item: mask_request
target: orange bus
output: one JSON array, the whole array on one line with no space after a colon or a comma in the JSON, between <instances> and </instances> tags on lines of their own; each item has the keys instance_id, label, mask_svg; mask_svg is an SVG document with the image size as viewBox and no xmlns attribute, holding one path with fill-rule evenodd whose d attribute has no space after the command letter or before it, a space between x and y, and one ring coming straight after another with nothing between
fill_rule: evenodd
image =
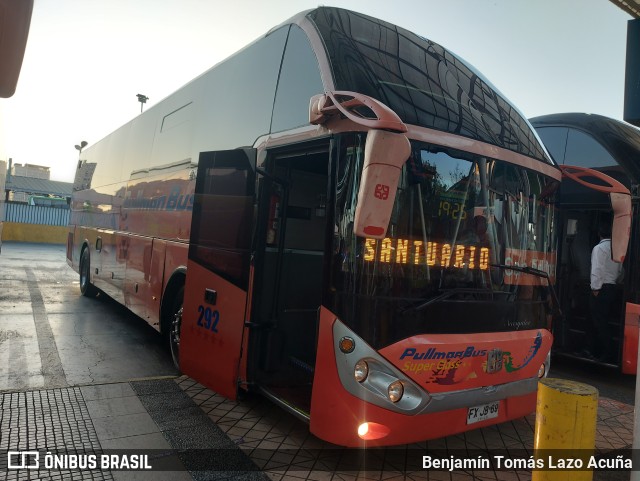
<instances>
[{"instance_id":1,"label":"orange bus","mask_svg":"<svg viewBox=\"0 0 640 481\"><path fill-rule=\"evenodd\" d=\"M75 184L67 252L69 264L80 273L81 293L90 296L102 289L166 335L175 361L182 372L232 400L242 391L257 391L308 423L313 435L342 446L389 445L427 440L520 417L535 410L537 381L548 373L556 257L556 206L562 172L550 158L527 120L476 70L441 46L397 26L355 12L323 7L296 15L81 153ZM616 235L616 249L625 250L624 235Z\"/></svg>"},{"instance_id":2,"label":"orange bus","mask_svg":"<svg viewBox=\"0 0 640 481\"><path fill-rule=\"evenodd\" d=\"M615 354L612 359L602 361L594 358L589 350L593 333L589 306L591 249L599 241L598 226L602 220L610 217L611 204L607 198L593 189L570 189L564 195L559 221L558 293L564 316L554 324L554 352L563 356L611 366L626 374L636 374L638 358L638 331L640 311L640 217L634 214L631 232L631 246L624 262L624 279L617 287L618 301L610 314L611 352ZM576 113L557 113L529 119L552 156L560 165L569 164L591 168L612 177L634 193L632 201L634 213L638 208L638 186L640 182L640 129L624 122L596 114Z\"/></svg>"}]
</instances>

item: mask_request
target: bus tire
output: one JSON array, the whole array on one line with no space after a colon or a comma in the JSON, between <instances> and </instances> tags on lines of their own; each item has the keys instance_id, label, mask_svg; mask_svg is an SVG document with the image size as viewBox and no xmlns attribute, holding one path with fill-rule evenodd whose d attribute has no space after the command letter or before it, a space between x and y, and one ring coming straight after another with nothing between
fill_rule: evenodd
<instances>
[{"instance_id":1,"label":"bus tire","mask_svg":"<svg viewBox=\"0 0 640 481\"><path fill-rule=\"evenodd\" d=\"M91 283L90 276L90 258L89 247L84 247L81 254L79 269L80 283L80 288L81 294L85 297L96 297L98 293L98 289Z\"/></svg>"},{"instance_id":2,"label":"bus tire","mask_svg":"<svg viewBox=\"0 0 640 481\"><path fill-rule=\"evenodd\" d=\"M179 357L181 328L183 314L184 288L183 284L177 291L171 302L171 308L169 312L169 321L168 338L169 346L174 364L177 369L180 370Z\"/></svg>"}]
</instances>

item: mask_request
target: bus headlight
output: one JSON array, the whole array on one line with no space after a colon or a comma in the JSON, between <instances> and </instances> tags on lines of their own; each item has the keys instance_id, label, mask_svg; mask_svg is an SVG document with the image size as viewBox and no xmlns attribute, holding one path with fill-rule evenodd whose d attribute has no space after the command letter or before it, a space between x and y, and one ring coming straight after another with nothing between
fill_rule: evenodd
<instances>
[{"instance_id":1,"label":"bus headlight","mask_svg":"<svg viewBox=\"0 0 640 481\"><path fill-rule=\"evenodd\" d=\"M367 362L363 360L359 360L356 364L354 368L354 374L355 380L361 383L367 378L369 370Z\"/></svg>"},{"instance_id":2,"label":"bus headlight","mask_svg":"<svg viewBox=\"0 0 640 481\"><path fill-rule=\"evenodd\" d=\"M399 401L402 397L404 393L404 388L402 382L398 381L395 381L388 386L388 396L391 401L395 403Z\"/></svg>"}]
</instances>

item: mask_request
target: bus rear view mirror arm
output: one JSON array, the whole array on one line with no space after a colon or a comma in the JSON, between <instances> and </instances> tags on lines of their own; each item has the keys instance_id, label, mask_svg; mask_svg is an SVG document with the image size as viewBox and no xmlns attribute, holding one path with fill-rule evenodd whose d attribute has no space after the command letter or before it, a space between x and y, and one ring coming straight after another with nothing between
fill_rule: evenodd
<instances>
[{"instance_id":1,"label":"bus rear view mirror arm","mask_svg":"<svg viewBox=\"0 0 640 481\"><path fill-rule=\"evenodd\" d=\"M354 232L357 236L380 239L385 237L389 223L396 195L401 168L410 155L411 149L409 141L404 134L378 130L370 130L367 135L365 147L365 155L354 219Z\"/></svg>"},{"instance_id":2,"label":"bus rear view mirror arm","mask_svg":"<svg viewBox=\"0 0 640 481\"><path fill-rule=\"evenodd\" d=\"M632 203L630 194L612 192L609 194L613 211L612 233L611 240L612 259L617 262L623 262L626 254L631 233L631 221Z\"/></svg>"},{"instance_id":3,"label":"bus rear view mirror arm","mask_svg":"<svg viewBox=\"0 0 640 481\"><path fill-rule=\"evenodd\" d=\"M631 221L632 209L631 196L630 192L623 184L602 172L587 168L574 166L565 165L559 166L564 177L568 178L590 189L609 194L610 201L613 212L611 243L612 259L616 262L623 262L625 258L631 233ZM589 177L597 179L604 184L595 184L586 180L584 180Z\"/></svg>"},{"instance_id":4,"label":"bus rear view mirror arm","mask_svg":"<svg viewBox=\"0 0 640 481\"><path fill-rule=\"evenodd\" d=\"M381 102L366 95L348 91L331 91L311 97L309 111L309 122L314 125L325 125L331 120L339 120L344 117L357 124L370 129L378 129L404 133L408 131L407 127L393 110Z\"/></svg>"},{"instance_id":5,"label":"bus rear view mirror arm","mask_svg":"<svg viewBox=\"0 0 640 481\"><path fill-rule=\"evenodd\" d=\"M400 171L410 154L411 149L409 141L405 134L409 130L394 111L376 99L354 92L336 91L314 96L310 100L309 119L310 123L316 125L329 124L333 121L340 121L345 118L354 123L368 128L365 150L365 156L354 221L354 233L359 236L380 239L385 237L395 199Z\"/></svg>"}]
</instances>

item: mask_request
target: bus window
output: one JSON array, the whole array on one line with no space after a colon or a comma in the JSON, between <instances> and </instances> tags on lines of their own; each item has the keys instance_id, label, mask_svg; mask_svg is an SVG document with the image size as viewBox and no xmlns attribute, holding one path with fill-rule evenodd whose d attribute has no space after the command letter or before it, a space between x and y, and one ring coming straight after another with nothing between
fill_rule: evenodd
<instances>
[{"instance_id":1,"label":"bus window","mask_svg":"<svg viewBox=\"0 0 640 481\"><path fill-rule=\"evenodd\" d=\"M577 129L557 126L559 127L542 127L538 129L538 133L552 156L559 164L572 165L591 168L609 167L617 165L617 163L606 149L590 135Z\"/></svg>"},{"instance_id":2,"label":"bus window","mask_svg":"<svg viewBox=\"0 0 640 481\"><path fill-rule=\"evenodd\" d=\"M362 167L362 152L357 139L344 151L338 166L337 201L337 258L334 262L334 308L344 321L375 346L383 346L418 333L467 333L479 329L476 320L482 318L482 331L492 332L541 327L546 322L547 298L546 283L529 275L494 267L500 265L530 266L553 275L555 271L554 191L549 185L552 181L535 172L523 170L510 164L432 145L414 143L412 155L403 168L387 235L384 239L356 238L348 230L353 217L354 189L358 189L355 172ZM411 308L447 292L462 293L430 304L428 310ZM358 293L358 309L344 307L345 295ZM468 316L469 308L477 314Z\"/></svg>"},{"instance_id":3,"label":"bus window","mask_svg":"<svg viewBox=\"0 0 640 481\"><path fill-rule=\"evenodd\" d=\"M617 163L606 149L590 135L578 130L569 128L568 132L565 157L563 163L567 165L574 165L582 167L595 168L615 166Z\"/></svg>"},{"instance_id":4,"label":"bus window","mask_svg":"<svg viewBox=\"0 0 640 481\"><path fill-rule=\"evenodd\" d=\"M190 258L237 285L246 288L249 262L249 251L253 216L254 176L251 158L242 150L218 153L204 153L200 155L199 171L193 213L193 223L191 235Z\"/></svg>"},{"instance_id":5,"label":"bus window","mask_svg":"<svg viewBox=\"0 0 640 481\"><path fill-rule=\"evenodd\" d=\"M290 30L284 56L273 110L272 127L272 132L278 132L287 129L307 125L309 120L308 107L309 99L314 95L324 90L317 61L306 36L299 27L293 25Z\"/></svg>"},{"instance_id":6,"label":"bus window","mask_svg":"<svg viewBox=\"0 0 640 481\"><path fill-rule=\"evenodd\" d=\"M546 148L553 158L558 164L565 164L565 159L566 145L568 132L568 128L558 127L546 127L537 129L538 134L544 143Z\"/></svg>"}]
</instances>

